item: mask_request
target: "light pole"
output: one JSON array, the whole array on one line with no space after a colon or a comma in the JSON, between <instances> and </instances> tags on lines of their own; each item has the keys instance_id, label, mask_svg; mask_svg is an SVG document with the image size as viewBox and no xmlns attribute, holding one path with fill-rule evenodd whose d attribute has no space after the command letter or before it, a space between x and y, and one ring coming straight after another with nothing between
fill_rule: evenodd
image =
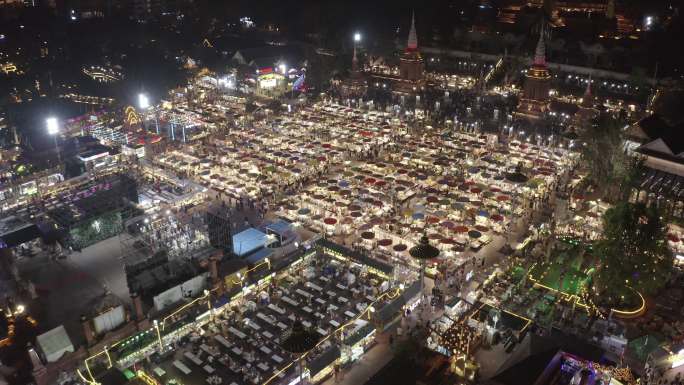
<instances>
[{"instance_id":1,"label":"light pole","mask_svg":"<svg viewBox=\"0 0 684 385\"><path fill-rule=\"evenodd\" d=\"M47 133L53 137L58 159L58 165L61 164L61 152L58 145L57 138L59 131L59 120L55 117L49 117L46 119Z\"/></svg>"},{"instance_id":2,"label":"light pole","mask_svg":"<svg viewBox=\"0 0 684 385\"><path fill-rule=\"evenodd\" d=\"M353 67L352 69L355 73L358 69L357 48L358 43L362 40L362 36L359 32L355 32L353 36L353 58L352 65Z\"/></svg>"},{"instance_id":3,"label":"light pole","mask_svg":"<svg viewBox=\"0 0 684 385\"><path fill-rule=\"evenodd\" d=\"M141 111L146 112L151 106L149 99L149 98L146 94L142 93L141 92L138 96L138 101L139 107ZM155 119L155 123L156 133L159 134L159 130L158 121L155 111L154 117ZM145 121L144 119L143 122Z\"/></svg>"}]
</instances>

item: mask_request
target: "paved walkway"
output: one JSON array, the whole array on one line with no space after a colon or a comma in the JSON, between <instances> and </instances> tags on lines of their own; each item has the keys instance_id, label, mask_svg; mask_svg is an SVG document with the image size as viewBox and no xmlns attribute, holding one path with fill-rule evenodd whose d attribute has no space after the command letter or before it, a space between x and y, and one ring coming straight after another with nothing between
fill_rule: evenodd
<instances>
[{"instance_id":1,"label":"paved walkway","mask_svg":"<svg viewBox=\"0 0 684 385\"><path fill-rule=\"evenodd\" d=\"M341 371L337 379L333 376L324 382L323 385L360 385L364 384L393 358L394 354L388 343L389 334L385 333L376 337L377 344L363 355L361 359L354 363L351 367Z\"/></svg>"}]
</instances>

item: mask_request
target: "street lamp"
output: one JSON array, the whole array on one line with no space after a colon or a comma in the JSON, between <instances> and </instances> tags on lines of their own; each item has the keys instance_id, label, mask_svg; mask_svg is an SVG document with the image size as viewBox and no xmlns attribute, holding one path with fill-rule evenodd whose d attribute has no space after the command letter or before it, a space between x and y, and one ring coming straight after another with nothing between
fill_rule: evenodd
<instances>
[{"instance_id":1,"label":"street lamp","mask_svg":"<svg viewBox=\"0 0 684 385\"><path fill-rule=\"evenodd\" d=\"M360 33L356 32L353 36L353 51L352 66L352 70L355 74L356 73L358 69L357 50L357 44L361 41L361 37L362 37Z\"/></svg>"},{"instance_id":2,"label":"street lamp","mask_svg":"<svg viewBox=\"0 0 684 385\"><path fill-rule=\"evenodd\" d=\"M52 135L56 135L58 133L59 129L59 125L58 121L56 117L50 117L46 119L48 134Z\"/></svg>"},{"instance_id":3,"label":"street lamp","mask_svg":"<svg viewBox=\"0 0 684 385\"><path fill-rule=\"evenodd\" d=\"M149 99L146 94L140 93L138 96L139 105L140 109L144 110L150 107L150 104Z\"/></svg>"},{"instance_id":4,"label":"street lamp","mask_svg":"<svg viewBox=\"0 0 684 385\"><path fill-rule=\"evenodd\" d=\"M156 331L159 349L160 349L160 355L163 351L163 346L160 332L158 320L154 319L156 320L153 320L153 325Z\"/></svg>"},{"instance_id":5,"label":"street lamp","mask_svg":"<svg viewBox=\"0 0 684 385\"><path fill-rule=\"evenodd\" d=\"M61 164L61 153L57 141L57 137L59 133L59 123L57 117L49 117L46 119L47 133L53 137L58 158L58 164Z\"/></svg>"},{"instance_id":6,"label":"street lamp","mask_svg":"<svg viewBox=\"0 0 684 385\"><path fill-rule=\"evenodd\" d=\"M138 96L138 101L139 107L143 113L151 107L150 101L148 96L144 93L140 93ZM154 117L155 119L155 123L156 133L159 134L159 128L157 116L155 111Z\"/></svg>"},{"instance_id":7,"label":"street lamp","mask_svg":"<svg viewBox=\"0 0 684 385\"><path fill-rule=\"evenodd\" d=\"M282 63L280 65L279 63L279 68L281 72L281 73L285 74L287 70L287 68L286 64Z\"/></svg>"}]
</instances>

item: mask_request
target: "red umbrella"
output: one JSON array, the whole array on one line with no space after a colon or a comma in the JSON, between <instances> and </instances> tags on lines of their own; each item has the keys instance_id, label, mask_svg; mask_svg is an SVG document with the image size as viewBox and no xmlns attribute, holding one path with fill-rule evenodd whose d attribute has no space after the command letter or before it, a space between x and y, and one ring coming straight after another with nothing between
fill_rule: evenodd
<instances>
[{"instance_id":1,"label":"red umbrella","mask_svg":"<svg viewBox=\"0 0 684 385\"><path fill-rule=\"evenodd\" d=\"M377 225L382 224L383 220L379 217L374 217L370 219L369 223L371 223L373 225Z\"/></svg>"},{"instance_id":2,"label":"red umbrella","mask_svg":"<svg viewBox=\"0 0 684 385\"><path fill-rule=\"evenodd\" d=\"M675 235L671 233L670 232L667 236L668 241L675 243L680 241L680 239Z\"/></svg>"},{"instance_id":3,"label":"red umbrella","mask_svg":"<svg viewBox=\"0 0 684 385\"><path fill-rule=\"evenodd\" d=\"M394 244L393 250L397 252L402 252L406 250L407 248L407 246L403 244L396 244L395 246Z\"/></svg>"},{"instance_id":4,"label":"red umbrella","mask_svg":"<svg viewBox=\"0 0 684 385\"><path fill-rule=\"evenodd\" d=\"M479 188L474 187L476 188L471 188L470 191L471 193L478 194L482 192L483 191Z\"/></svg>"},{"instance_id":5,"label":"red umbrella","mask_svg":"<svg viewBox=\"0 0 684 385\"><path fill-rule=\"evenodd\" d=\"M362 213L358 211L354 211L349 214L349 215L354 218L360 218L362 215Z\"/></svg>"},{"instance_id":6,"label":"red umbrella","mask_svg":"<svg viewBox=\"0 0 684 385\"><path fill-rule=\"evenodd\" d=\"M324 219L324 223L327 225L335 225L337 223L337 219L330 217Z\"/></svg>"},{"instance_id":7,"label":"red umbrella","mask_svg":"<svg viewBox=\"0 0 684 385\"><path fill-rule=\"evenodd\" d=\"M429 216L426 220L426 222L430 224L434 224L439 223L440 219L437 217L433 216Z\"/></svg>"},{"instance_id":8,"label":"red umbrella","mask_svg":"<svg viewBox=\"0 0 684 385\"><path fill-rule=\"evenodd\" d=\"M498 214L495 214L491 216L490 219L496 222L499 222L503 220L503 216L502 216Z\"/></svg>"},{"instance_id":9,"label":"red umbrella","mask_svg":"<svg viewBox=\"0 0 684 385\"><path fill-rule=\"evenodd\" d=\"M366 178L364 182L368 184L374 184L376 181L376 179L372 178Z\"/></svg>"},{"instance_id":10,"label":"red umbrella","mask_svg":"<svg viewBox=\"0 0 684 385\"><path fill-rule=\"evenodd\" d=\"M498 197L497 195L497 200L500 201L506 201L510 200L510 196L508 195L499 195Z\"/></svg>"},{"instance_id":11,"label":"red umbrella","mask_svg":"<svg viewBox=\"0 0 684 385\"><path fill-rule=\"evenodd\" d=\"M441 244L455 244L455 241L451 238L442 238L440 241Z\"/></svg>"},{"instance_id":12,"label":"red umbrella","mask_svg":"<svg viewBox=\"0 0 684 385\"><path fill-rule=\"evenodd\" d=\"M358 205L356 204L352 204L348 206L349 210L352 211L360 211L361 209L362 208Z\"/></svg>"},{"instance_id":13,"label":"red umbrella","mask_svg":"<svg viewBox=\"0 0 684 385\"><path fill-rule=\"evenodd\" d=\"M383 239L378 241L378 245L384 247L390 246L392 244L392 240L390 239Z\"/></svg>"},{"instance_id":14,"label":"red umbrella","mask_svg":"<svg viewBox=\"0 0 684 385\"><path fill-rule=\"evenodd\" d=\"M455 227L454 230L457 233L465 233L469 230L467 226L460 225Z\"/></svg>"},{"instance_id":15,"label":"red umbrella","mask_svg":"<svg viewBox=\"0 0 684 385\"><path fill-rule=\"evenodd\" d=\"M486 232L490 229L488 227L481 225L477 225L476 224L475 229L481 232Z\"/></svg>"},{"instance_id":16,"label":"red umbrella","mask_svg":"<svg viewBox=\"0 0 684 385\"><path fill-rule=\"evenodd\" d=\"M431 203L435 203L439 201L439 199L437 197L433 196L428 196L426 199L427 202Z\"/></svg>"}]
</instances>

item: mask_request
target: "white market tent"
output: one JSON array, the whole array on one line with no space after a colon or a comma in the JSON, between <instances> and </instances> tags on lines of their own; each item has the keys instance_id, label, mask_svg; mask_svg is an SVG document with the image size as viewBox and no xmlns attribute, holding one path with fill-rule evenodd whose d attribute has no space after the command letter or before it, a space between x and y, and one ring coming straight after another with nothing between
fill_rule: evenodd
<instances>
[{"instance_id":1,"label":"white market tent","mask_svg":"<svg viewBox=\"0 0 684 385\"><path fill-rule=\"evenodd\" d=\"M43 353L48 362L54 362L60 359L66 352L74 352L74 347L63 325L61 325L41 335L37 336L37 343L40 349Z\"/></svg>"}]
</instances>

